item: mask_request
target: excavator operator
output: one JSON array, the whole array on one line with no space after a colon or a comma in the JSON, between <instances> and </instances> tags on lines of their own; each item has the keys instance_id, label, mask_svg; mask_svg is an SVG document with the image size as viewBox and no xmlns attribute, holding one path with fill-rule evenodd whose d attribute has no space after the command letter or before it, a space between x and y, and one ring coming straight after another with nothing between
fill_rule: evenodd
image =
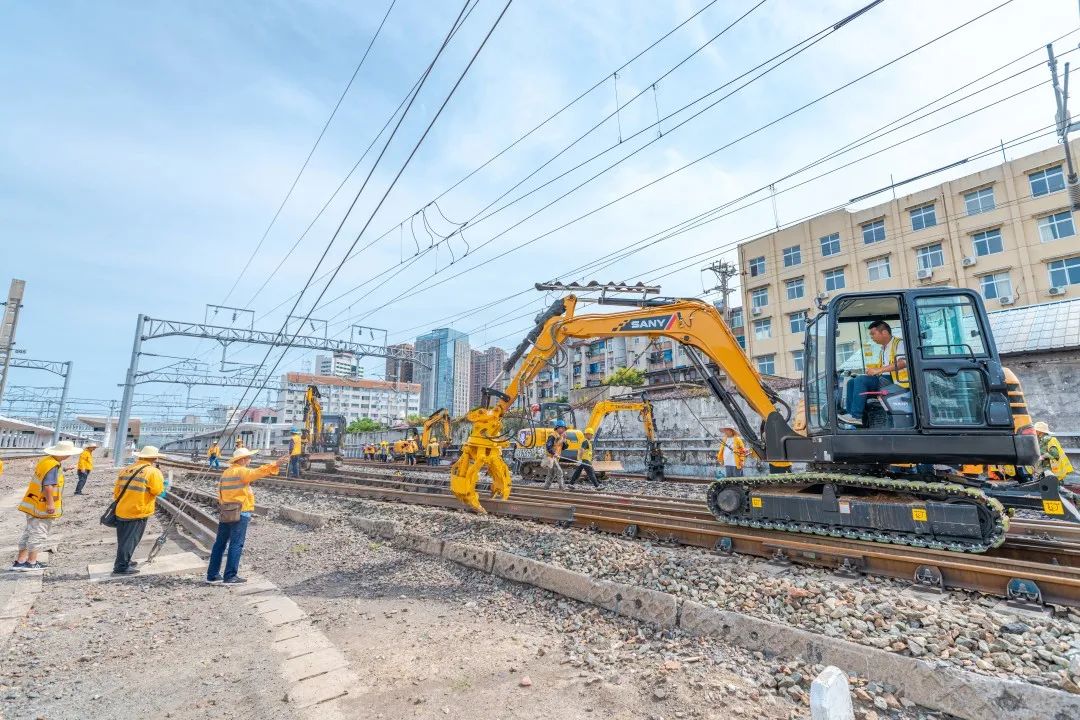
<instances>
[{"instance_id":1,"label":"excavator operator","mask_svg":"<svg viewBox=\"0 0 1080 720\"><path fill-rule=\"evenodd\" d=\"M868 326L871 339L881 347L880 362L878 367L868 368L865 375L858 375L848 380L846 390L846 412L838 415L840 420L851 425L863 426L863 417L868 395L881 393L892 395L906 391L910 388L910 384L905 353L905 344L903 338L893 335L891 327L884 319L877 319Z\"/></svg>"}]
</instances>

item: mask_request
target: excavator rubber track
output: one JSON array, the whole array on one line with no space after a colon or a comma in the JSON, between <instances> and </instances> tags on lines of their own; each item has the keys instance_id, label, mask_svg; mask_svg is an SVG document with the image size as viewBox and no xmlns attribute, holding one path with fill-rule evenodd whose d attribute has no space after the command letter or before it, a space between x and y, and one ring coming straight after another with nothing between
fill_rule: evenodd
<instances>
[{"instance_id":1,"label":"excavator rubber track","mask_svg":"<svg viewBox=\"0 0 1080 720\"><path fill-rule=\"evenodd\" d=\"M1004 505L977 489L954 483L815 472L721 479L712 483L708 492L708 507L719 522L737 526L962 552L981 553L1004 543L1009 522ZM816 488L821 492L799 492L805 488Z\"/></svg>"}]
</instances>

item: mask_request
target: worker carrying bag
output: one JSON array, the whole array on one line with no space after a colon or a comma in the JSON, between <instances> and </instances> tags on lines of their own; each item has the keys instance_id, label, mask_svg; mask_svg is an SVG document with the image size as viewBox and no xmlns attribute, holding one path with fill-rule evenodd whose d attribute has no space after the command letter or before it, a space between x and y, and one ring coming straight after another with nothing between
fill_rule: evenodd
<instances>
[{"instance_id":1,"label":"worker carrying bag","mask_svg":"<svg viewBox=\"0 0 1080 720\"><path fill-rule=\"evenodd\" d=\"M110 505L100 519L101 524L111 528L116 528L118 519L116 515L116 509L119 502L127 491L132 481L142 473L146 466L145 466L138 471L134 473L129 477L120 494Z\"/></svg>"},{"instance_id":2,"label":"worker carrying bag","mask_svg":"<svg viewBox=\"0 0 1080 720\"><path fill-rule=\"evenodd\" d=\"M241 518L242 502L219 502L219 523L232 523L239 522Z\"/></svg>"}]
</instances>

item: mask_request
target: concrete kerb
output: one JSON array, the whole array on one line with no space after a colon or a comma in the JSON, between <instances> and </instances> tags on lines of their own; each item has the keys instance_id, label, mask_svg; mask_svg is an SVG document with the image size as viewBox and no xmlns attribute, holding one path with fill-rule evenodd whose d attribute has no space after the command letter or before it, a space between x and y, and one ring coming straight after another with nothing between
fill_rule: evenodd
<instances>
[{"instance_id":1,"label":"concrete kerb","mask_svg":"<svg viewBox=\"0 0 1080 720\"><path fill-rule=\"evenodd\" d=\"M599 579L503 551L485 550L402 531L396 523L355 518L350 521L361 531L393 541L403 547L450 560L516 582L536 586L641 621L668 628L677 627L689 633L717 637L735 646L779 657L797 657L811 663L831 665L895 685L902 696L929 709L943 711L965 720L1007 716L1012 720L1069 720L1080 717L1080 696L1027 683L991 677L890 652L737 613L718 610L662 592Z\"/></svg>"},{"instance_id":2,"label":"concrete kerb","mask_svg":"<svg viewBox=\"0 0 1080 720\"><path fill-rule=\"evenodd\" d=\"M286 506L282 506L278 508L278 515L289 521L310 526L314 528L322 528L330 519L326 516Z\"/></svg>"}]
</instances>

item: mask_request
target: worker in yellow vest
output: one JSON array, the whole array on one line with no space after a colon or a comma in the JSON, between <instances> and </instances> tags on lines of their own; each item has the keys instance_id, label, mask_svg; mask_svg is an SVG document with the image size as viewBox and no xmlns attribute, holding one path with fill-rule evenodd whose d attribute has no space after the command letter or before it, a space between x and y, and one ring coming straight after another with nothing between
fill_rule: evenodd
<instances>
[{"instance_id":1,"label":"worker in yellow vest","mask_svg":"<svg viewBox=\"0 0 1080 720\"><path fill-rule=\"evenodd\" d=\"M288 464L287 477L291 477L300 478L300 470L302 451L302 439L300 429L293 428L291 432L289 460Z\"/></svg>"},{"instance_id":2,"label":"worker in yellow vest","mask_svg":"<svg viewBox=\"0 0 1080 720\"><path fill-rule=\"evenodd\" d=\"M255 499L250 485L259 479L278 474L280 466L287 461L287 456L282 456L275 462L253 469L247 466L256 452L242 447L234 453L219 481L219 503L241 503L240 516L236 522L218 522L217 535L211 551L206 578L208 583L223 581L228 584L237 584L247 582L237 574L245 541L247 528L255 506ZM226 549L228 554L225 563L224 576L219 574Z\"/></svg>"},{"instance_id":3,"label":"worker in yellow vest","mask_svg":"<svg viewBox=\"0 0 1080 720\"><path fill-rule=\"evenodd\" d=\"M45 457L37 463L27 489L18 509L27 515L25 527L18 543L18 554L10 570L19 571L45 570L46 565L37 561L38 554L46 546L53 522L62 516L62 496L65 479L61 462L82 452L70 441L61 441L44 449Z\"/></svg>"},{"instance_id":4,"label":"worker in yellow vest","mask_svg":"<svg viewBox=\"0 0 1080 720\"><path fill-rule=\"evenodd\" d=\"M217 469L221 467L219 461L221 453L221 449L219 443L215 439L212 443L208 450L208 461L209 467Z\"/></svg>"},{"instance_id":5,"label":"worker in yellow vest","mask_svg":"<svg viewBox=\"0 0 1080 720\"><path fill-rule=\"evenodd\" d=\"M595 434L595 430L591 427L587 427L584 431L584 438L581 444L578 459L578 464L569 480L569 484L571 487L575 486L577 480L583 472L587 475L588 480L598 489L600 485L592 465L593 455L593 443Z\"/></svg>"},{"instance_id":6,"label":"worker in yellow vest","mask_svg":"<svg viewBox=\"0 0 1080 720\"><path fill-rule=\"evenodd\" d=\"M245 446L244 442L242 438L238 436L235 440L234 452L237 450L243 449Z\"/></svg>"},{"instance_id":7,"label":"worker in yellow vest","mask_svg":"<svg viewBox=\"0 0 1080 720\"><path fill-rule=\"evenodd\" d=\"M390 458L390 446L389 441L383 440L380 444L380 461L387 462Z\"/></svg>"},{"instance_id":8,"label":"worker in yellow vest","mask_svg":"<svg viewBox=\"0 0 1080 720\"><path fill-rule=\"evenodd\" d=\"M414 438L410 438L406 440L405 449L406 461L407 465L416 465L416 456L418 448L418 445Z\"/></svg>"},{"instance_id":9,"label":"worker in yellow vest","mask_svg":"<svg viewBox=\"0 0 1080 720\"><path fill-rule=\"evenodd\" d=\"M845 397L846 413L838 413L838 419L849 425L859 427L863 425L867 397L883 392L891 396L908 390L910 386L905 344L903 338L893 335L891 325L883 319L879 319L869 324L868 331L872 341L881 346L878 366L867 368L866 373L849 379L846 385Z\"/></svg>"},{"instance_id":10,"label":"worker in yellow vest","mask_svg":"<svg viewBox=\"0 0 1080 720\"><path fill-rule=\"evenodd\" d=\"M1034 429L1039 442L1040 456L1037 465L1037 470L1047 470L1052 473L1064 484L1075 484L1067 483L1067 479L1074 469L1068 456L1058 440L1051 434L1047 422L1040 421L1034 424Z\"/></svg>"},{"instance_id":11,"label":"worker in yellow vest","mask_svg":"<svg viewBox=\"0 0 1080 720\"><path fill-rule=\"evenodd\" d=\"M93 451L99 446L94 442L90 442L85 445L79 457L77 464L77 474L78 480L74 494L79 495L83 494L83 489L91 471L93 470Z\"/></svg>"},{"instance_id":12,"label":"worker in yellow vest","mask_svg":"<svg viewBox=\"0 0 1080 720\"><path fill-rule=\"evenodd\" d=\"M744 442L732 427L726 427L722 429L723 436L716 458L719 467L716 475L724 477L741 477L747 453Z\"/></svg>"},{"instance_id":13,"label":"worker in yellow vest","mask_svg":"<svg viewBox=\"0 0 1080 720\"><path fill-rule=\"evenodd\" d=\"M427 463L430 465L438 465L440 462L439 458L440 456L440 444L436 438L431 438L426 449Z\"/></svg>"},{"instance_id":14,"label":"worker in yellow vest","mask_svg":"<svg viewBox=\"0 0 1080 720\"><path fill-rule=\"evenodd\" d=\"M116 502L116 525L117 547L112 574L116 576L133 575L138 573L137 562L131 559L144 534L148 518L154 514L156 506L156 498L165 494L167 486L164 476L155 463L163 456L156 446L144 446L134 457L136 463L121 470L114 485L113 498Z\"/></svg>"}]
</instances>

